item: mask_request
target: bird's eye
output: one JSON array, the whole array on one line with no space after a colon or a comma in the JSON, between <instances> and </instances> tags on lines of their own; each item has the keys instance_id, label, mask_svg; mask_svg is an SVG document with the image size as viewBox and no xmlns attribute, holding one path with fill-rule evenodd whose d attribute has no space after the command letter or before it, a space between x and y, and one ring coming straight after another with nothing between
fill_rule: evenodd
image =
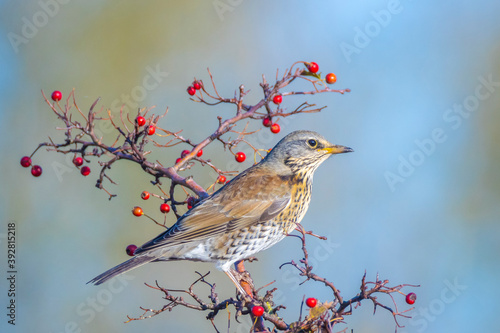
<instances>
[{"instance_id":1,"label":"bird's eye","mask_svg":"<svg viewBox=\"0 0 500 333\"><path fill-rule=\"evenodd\" d=\"M308 145L312 148L316 148L317 144L318 144L316 140L312 139L311 139L307 141Z\"/></svg>"}]
</instances>

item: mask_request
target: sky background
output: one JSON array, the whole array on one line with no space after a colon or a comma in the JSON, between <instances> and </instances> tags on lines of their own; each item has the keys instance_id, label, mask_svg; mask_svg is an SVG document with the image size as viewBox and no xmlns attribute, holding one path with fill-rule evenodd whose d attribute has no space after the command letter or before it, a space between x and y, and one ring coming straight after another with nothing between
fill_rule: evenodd
<instances>
[{"instance_id":1,"label":"sky background","mask_svg":"<svg viewBox=\"0 0 500 333\"><path fill-rule=\"evenodd\" d=\"M97 161L91 162L92 174L84 179L72 165L70 157L39 150L33 160L44 168L43 176L34 178L18 164L21 157L30 154L40 142L62 138L55 118L40 94L61 90L66 97L73 88L80 109L85 110L100 96L99 106L116 113L126 94L136 96L127 111L156 105L155 113L170 112L159 124L198 141L208 136L217 126L217 115L227 118L234 114L230 107L208 107L190 101L185 90L195 77L208 82L207 66L213 74L220 94L231 98L241 83L251 90L246 102L255 104L261 97L259 84L264 73L269 80L296 61L316 61L322 73L334 72L338 79L335 88L351 88L351 93L284 98L283 107L292 110L305 100L327 108L318 114L300 115L280 120L282 132L273 136L265 128L252 142L267 149L292 130L313 129L333 142L354 148L354 153L332 157L316 171L312 202L302 225L329 238L328 243L312 238L308 240L317 273L334 282L346 298L356 295L364 270L371 281L378 275L392 284L421 284L420 288L404 289L418 294L412 319L400 319L401 332L493 332L498 327L491 314L498 312L500 185L499 115L500 97L500 1L311 1L202 1L168 2L43 0L39 1L0 1L0 27L1 171L0 230L2 278L0 282L1 332L65 332L212 331L203 313L177 308L152 319L124 324L127 315L140 316L140 307L162 308L161 294L144 286L144 282L182 289L197 278L194 271L211 272L209 279L217 284L221 299L234 295L234 288L226 276L207 263L152 263L100 287L85 285L92 277L127 259L124 249L129 244L141 244L162 232L157 226L131 216L130 208L141 203L146 211L159 218L158 201L141 202L140 192L155 189L138 167L129 163L116 164L111 173L119 185L111 189L119 196L108 202L106 193L95 188ZM275 280L280 293L276 298L288 307L279 313L289 322L297 318L303 294L327 302L332 296L322 284L309 282L302 285L291 268L277 269L282 262L301 259L300 244L292 237L258 255L259 261L247 265L258 287ZM8 222L16 224L17 306L16 327L7 324L6 235ZM373 316L371 303L365 301L345 322L355 332L393 332L395 325L391 315L381 309ZM204 151L222 168L243 170L251 165L251 160L236 166L231 155L216 142ZM207 168L197 168L191 172L202 186L213 182L215 175ZM165 164L173 163L182 148L159 150L155 156ZM230 332L247 332L251 324L244 320L240 326L233 320ZM408 308L402 295L395 295L400 310ZM226 316L222 313L216 324L224 332ZM260 121L252 121L251 128L260 128ZM159 73L153 81L151 72Z\"/></svg>"}]
</instances>

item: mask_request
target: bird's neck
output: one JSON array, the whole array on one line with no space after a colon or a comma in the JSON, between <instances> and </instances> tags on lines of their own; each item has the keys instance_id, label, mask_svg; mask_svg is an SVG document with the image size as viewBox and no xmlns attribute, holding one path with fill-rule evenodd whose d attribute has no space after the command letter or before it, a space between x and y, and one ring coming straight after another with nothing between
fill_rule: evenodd
<instances>
[{"instance_id":1,"label":"bird's neck","mask_svg":"<svg viewBox=\"0 0 500 333\"><path fill-rule=\"evenodd\" d=\"M301 184L305 185L310 186L312 185L313 175L313 173L304 171L299 171L292 173L283 175L279 175L279 176L283 181L288 182L292 184Z\"/></svg>"}]
</instances>

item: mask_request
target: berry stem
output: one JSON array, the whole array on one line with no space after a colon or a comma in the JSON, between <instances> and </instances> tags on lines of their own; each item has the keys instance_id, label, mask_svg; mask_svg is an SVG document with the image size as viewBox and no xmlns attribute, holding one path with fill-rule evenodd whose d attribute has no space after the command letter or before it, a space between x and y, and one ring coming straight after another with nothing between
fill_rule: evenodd
<instances>
[{"instance_id":1,"label":"berry stem","mask_svg":"<svg viewBox=\"0 0 500 333\"><path fill-rule=\"evenodd\" d=\"M39 144L37 148L31 153L32 154L28 156L31 158L32 158L35 153L43 146L45 146L45 144Z\"/></svg>"},{"instance_id":2,"label":"berry stem","mask_svg":"<svg viewBox=\"0 0 500 333\"><path fill-rule=\"evenodd\" d=\"M166 224L162 224L158 222L153 218L145 213L143 213L143 216L145 216L158 225L162 227L167 228Z\"/></svg>"}]
</instances>

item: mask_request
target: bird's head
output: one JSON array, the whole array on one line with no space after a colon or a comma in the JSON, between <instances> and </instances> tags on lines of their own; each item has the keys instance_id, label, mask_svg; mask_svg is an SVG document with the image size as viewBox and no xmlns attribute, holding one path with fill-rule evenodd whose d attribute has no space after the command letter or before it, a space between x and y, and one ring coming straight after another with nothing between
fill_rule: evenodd
<instances>
[{"instance_id":1,"label":"bird's head","mask_svg":"<svg viewBox=\"0 0 500 333\"><path fill-rule=\"evenodd\" d=\"M317 167L324 161L334 154L351 152L354 150L344 146L332 144L319 134L312 131L296 131L287 135L280 141L277 144L266 157L266 163L273 165L279 173L287 173L307 172L314 172Z\"/></svg>"}]
</instances>

